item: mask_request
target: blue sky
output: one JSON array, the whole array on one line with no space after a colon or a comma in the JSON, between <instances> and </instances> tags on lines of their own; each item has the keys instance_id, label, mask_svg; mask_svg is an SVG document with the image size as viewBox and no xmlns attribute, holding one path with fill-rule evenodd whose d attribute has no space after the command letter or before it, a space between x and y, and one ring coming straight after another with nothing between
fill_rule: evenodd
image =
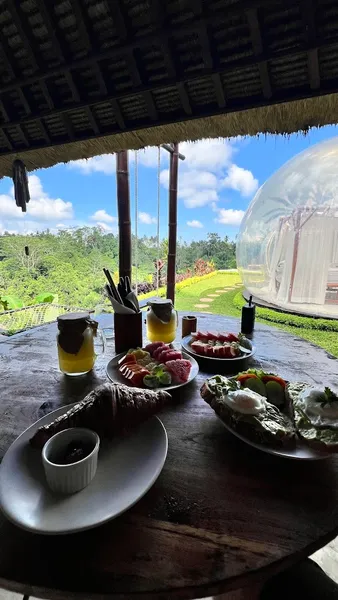
<instances>
[{"instance_id":1,"label":"blue sky","mask_svg":"<svg viewBox=\"0 0 338 600\"><path fill-rule=\"evenodd\" d=\"M227 235L234 240L243 215L259 186L287 161L301 151L318 142L338 135L338 126L330 126L320 129L312 129L307 136L295 134L288 137L274 136L227 140L204 140L199 142L180 144L180 150L187 158L179 167L178 236L188 241L204 238L208 232L217 232L222 236ZM0 232L6 231L28 233L49 228L55 231L59 229L87 225L99 225L105 231L117 231L115 160L114 155L104 155L93 159L77 161L34 172L29 177L31 200L25 215L17 208L13 199L12 182L8 177L0 180ZM139 214L138 225L139 235L156 235L156 229L158 177L160 178L160 237L167 237L168 206L168 153L161 150L161 168L158 174L158 152L156 147L137 152L138 172L138 200ZM130 152L132 220L135 228L134 192L135 152Z\"/></svg>"}]
</instances>

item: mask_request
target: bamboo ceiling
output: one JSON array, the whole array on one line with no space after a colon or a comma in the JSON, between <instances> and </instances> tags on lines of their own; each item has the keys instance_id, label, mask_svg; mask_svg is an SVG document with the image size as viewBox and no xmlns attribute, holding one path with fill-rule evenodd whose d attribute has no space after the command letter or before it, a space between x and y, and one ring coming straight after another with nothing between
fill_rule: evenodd
<instances>
[{"instance_id":1,"label":"bamboo ceiling","mask_svg":"<svg viewBox=\"0 0 338 600\"><path fill-rule=\"evenodd\" d=\"M338 121L338 0L0 0L0 175L10 175L13 158L22 158L29 170L65 161L123 149L183 140L264 132L288 133Z\"/></svg>"}]
</instances>

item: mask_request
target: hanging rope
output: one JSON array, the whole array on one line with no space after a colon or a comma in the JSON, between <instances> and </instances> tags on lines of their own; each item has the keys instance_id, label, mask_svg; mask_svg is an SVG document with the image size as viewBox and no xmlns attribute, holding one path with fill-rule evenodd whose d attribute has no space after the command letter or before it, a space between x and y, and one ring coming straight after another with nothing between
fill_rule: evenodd
<instances>
[{"instance_id":1,"label":"hanging rope","mask_svg":"<svg viewBox=\"0 0 338 600\"><path fill-rule=\"evenodd\" d=\"M137 150L135 150L134 171L134 191L135 213L135 292L137 296L138 290L138 155Z\"/></svg>"},{"instance_id":2,"label":"hanging rope","mask_svg":"<svg viewBox=\"0 0 338 600\"><path fill-rule=\"evenodd\" d=\"M156 277L156 282L157 294L158 296L159 284L159 272L160 250L160 180L161 158L161 149L158 145L158 177L157 200L157 254Z\"/></svg>"}]
</instances>

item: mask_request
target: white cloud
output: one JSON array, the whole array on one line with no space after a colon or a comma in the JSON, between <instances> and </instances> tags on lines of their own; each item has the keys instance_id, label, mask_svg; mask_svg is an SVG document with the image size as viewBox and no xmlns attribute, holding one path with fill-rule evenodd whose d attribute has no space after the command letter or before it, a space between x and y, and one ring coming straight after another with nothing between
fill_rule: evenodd
<instances>
[{"instance_id":1,"label":"white cloud","mask_svg":"<svg viewBox=\"0 0 338 600\"><path fill-rule=\"evenodd\" d=\"M230 141L221 139L207 139L194 142L185 142L179 145L179 152L186 156L186 160L182 164L187 165L189 169L201 168L216 172L225 168L230 162L235 150L234 146Z\"/></svg>"},{"instance_id":2,"label":"white cloud","mask_svg":"<svg viewBox=\"0 0 338 600\"><path fill-rule=\"evenodd\" d=\"M110 223L117 222L117 217L108 214L105 209L102 209L98 210L92 215L88 218L92 221L98 221L106 223Z\"/></svg>"},{"instance_id":3,"label":"white cloud","mask_svg":"<svg viewBox=\"0 0 338 600\"><path fill-rule=\"evenodd\" d=\"M194 190L192 194L184 199L184 203L187 208L193 208L205 206L213 202L217 202L219 198L216 191L211 189L207 189L199 191Z\"/></svg>"},{"instance_id":4,"label":"white cloud","mask_svg":"<svg viewBox=\"0 0 338 600\"><path fill-rule=\"evenodd\" d=\"M227 175L221 183L222 187L230 188L237 191L241 193L241 195L247 197L253 194L258 188L258 181L253 175L251 171L240 167L237 164L233 164L229 167Z\"/></svg>"},{"instance_id":5,"label":"white cloud","mask_svg":"<svg viewBox=\"0 0 338 600\"><path fill-rule=\"evenodd\" d=\"M66 165L68 169L77 170L81 172L86 175L89 175L96 172L104 173L106 175L111 175L115 174L116 168L115 154L102 154L104 155L94 157L87 159L82 159L74 161L71 161Z\"/></svg>"},{"instance_id":6,"label":"white cloud","mask_svg":"<svg viewBox=\"0 0 338 600\"><path fill-rule=\"evenodd\" d=\"M105 174L106 175L115 175L116 169L116 161L115 154L102 154L104 155L97 156L87 159L82 159L68 162L66 168L79 171L85 175L89 175L96 172ZM148 147L144 149L140 149L137 153L137 160L139 165L152 168L156 168L158 164L158 151L157 147ZM161 165L167 164L169 155L165 150L161 149L161 155L160 159ZM135 160L135 151L130 151L128 155L129 161L129 165L133 164Z\"/></svg>"},{"instance_id":7,"label":"white cloud","mask_svg":"<svg viewBox=\"0 0 338 600\"><path fill-rule=\"evenodd\" d=\"M242 210L228 209L221 208L217 210L218 216L215 220L215 222L226 225L236 226L240 225L245 213L246 212Z\"/></svg>"},{"instance_id":8,"label":"white cloud","mask_svg":"<svg viewBox=\"0 0 338 600\"><path fill-rule=\"evenodd\" d=\"M191 220L193 221L187 221L187 225L190 227L195 228L202 228L204 227L202 223L200 221L196 220Z\"/></svg>"},{"instance_id":9,"label":"white cloud","mask_svg":"<svg viewBox=\"0 0 338 600\"><path fill-rule=\"evenodd\" d=\"M217 202L218 200L217 188L219 187L217 177L209 171L192 169L190 170L183 171L179 174L178 185L178 197L183 199L186 207L191 208L204 206L212 202ZM167 190L169 186L169 169L164 169L160 175L160 182Z\"/></svg>"},{"instance_id":10,"label":"white cloud","mask_svg":"<svg viewBox=\"0 0 338 600\"><path fill-rule=\"evenodd\" d=\"M53 221L68 220L73 218L73 207L71 202L67 202L59 198L53 199L44 191L40 178L36 175L29 175L28 180L31 201L27 204L27 217L32 217L38 221ZM14 198L14 190L12 185L9 194L0 194L0 216L15 219L21 219L25 216L22 212L20 208L16 206Z\"/></svg>"},{"instance_id":11,"label":"white cloud","mask_svg":"<svg viewBox=\"0 0 338 600\"><path fill-rule=\"evenodd\" d=\"M155 168L158 166L158 147L147 147L144 149L140 149L137 153L137 159L138 163L146 167ZM160 165L168 164L169 154L167 151L161 148L160 159ZM131 162L134 162L135 152L130 152L129 157Z\"/></svg>"},{"instance_id":12,"label":"white cloud","mask_svg":"<svg viewBox=\"0 0 338 600\"><path fill-rule=\"evenodd\" d=\"M157 219L149 214L145 212L139 212L139 221L144 224L149 224L147 225L153 224L157 222Z\"/></svg>"}]
</instances>

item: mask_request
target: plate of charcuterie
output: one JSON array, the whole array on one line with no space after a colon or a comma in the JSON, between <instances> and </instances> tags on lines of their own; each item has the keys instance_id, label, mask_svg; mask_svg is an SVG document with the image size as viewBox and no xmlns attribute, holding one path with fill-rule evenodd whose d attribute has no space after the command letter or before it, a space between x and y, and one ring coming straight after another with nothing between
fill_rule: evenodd
<instances>
[{"instance_id":1,"label":"plate of charcuterie","mask_svg":"<svg viewBox=\"0 0 338 600\"><path fill-rule=\"evenodd\" d=\"M229 363L242 361L253 356L255 349L250 340L241 333L237 334L226 332L215 333L207 331L199 331L187 336L182 339L182 347L185 352L198 359L202 358L220 363Z\"/></svg>"},{"instance_id":2,"label":"plate of charcuterie","mask_svg":"<svg viewBox=\"0 0 338 600\"><path fill-rule=\"evenodd\" d=\"M161 342L156 342L147 345L143 348L131 349L114 357L107 365L107 375L110 380L117 383L123 383L130 386L148 389L160 389L170 391L174 389L188 384L195 378L199 371L199 366L196 360L188 354L175 349Z\"/></svg>"}]
</instances>

